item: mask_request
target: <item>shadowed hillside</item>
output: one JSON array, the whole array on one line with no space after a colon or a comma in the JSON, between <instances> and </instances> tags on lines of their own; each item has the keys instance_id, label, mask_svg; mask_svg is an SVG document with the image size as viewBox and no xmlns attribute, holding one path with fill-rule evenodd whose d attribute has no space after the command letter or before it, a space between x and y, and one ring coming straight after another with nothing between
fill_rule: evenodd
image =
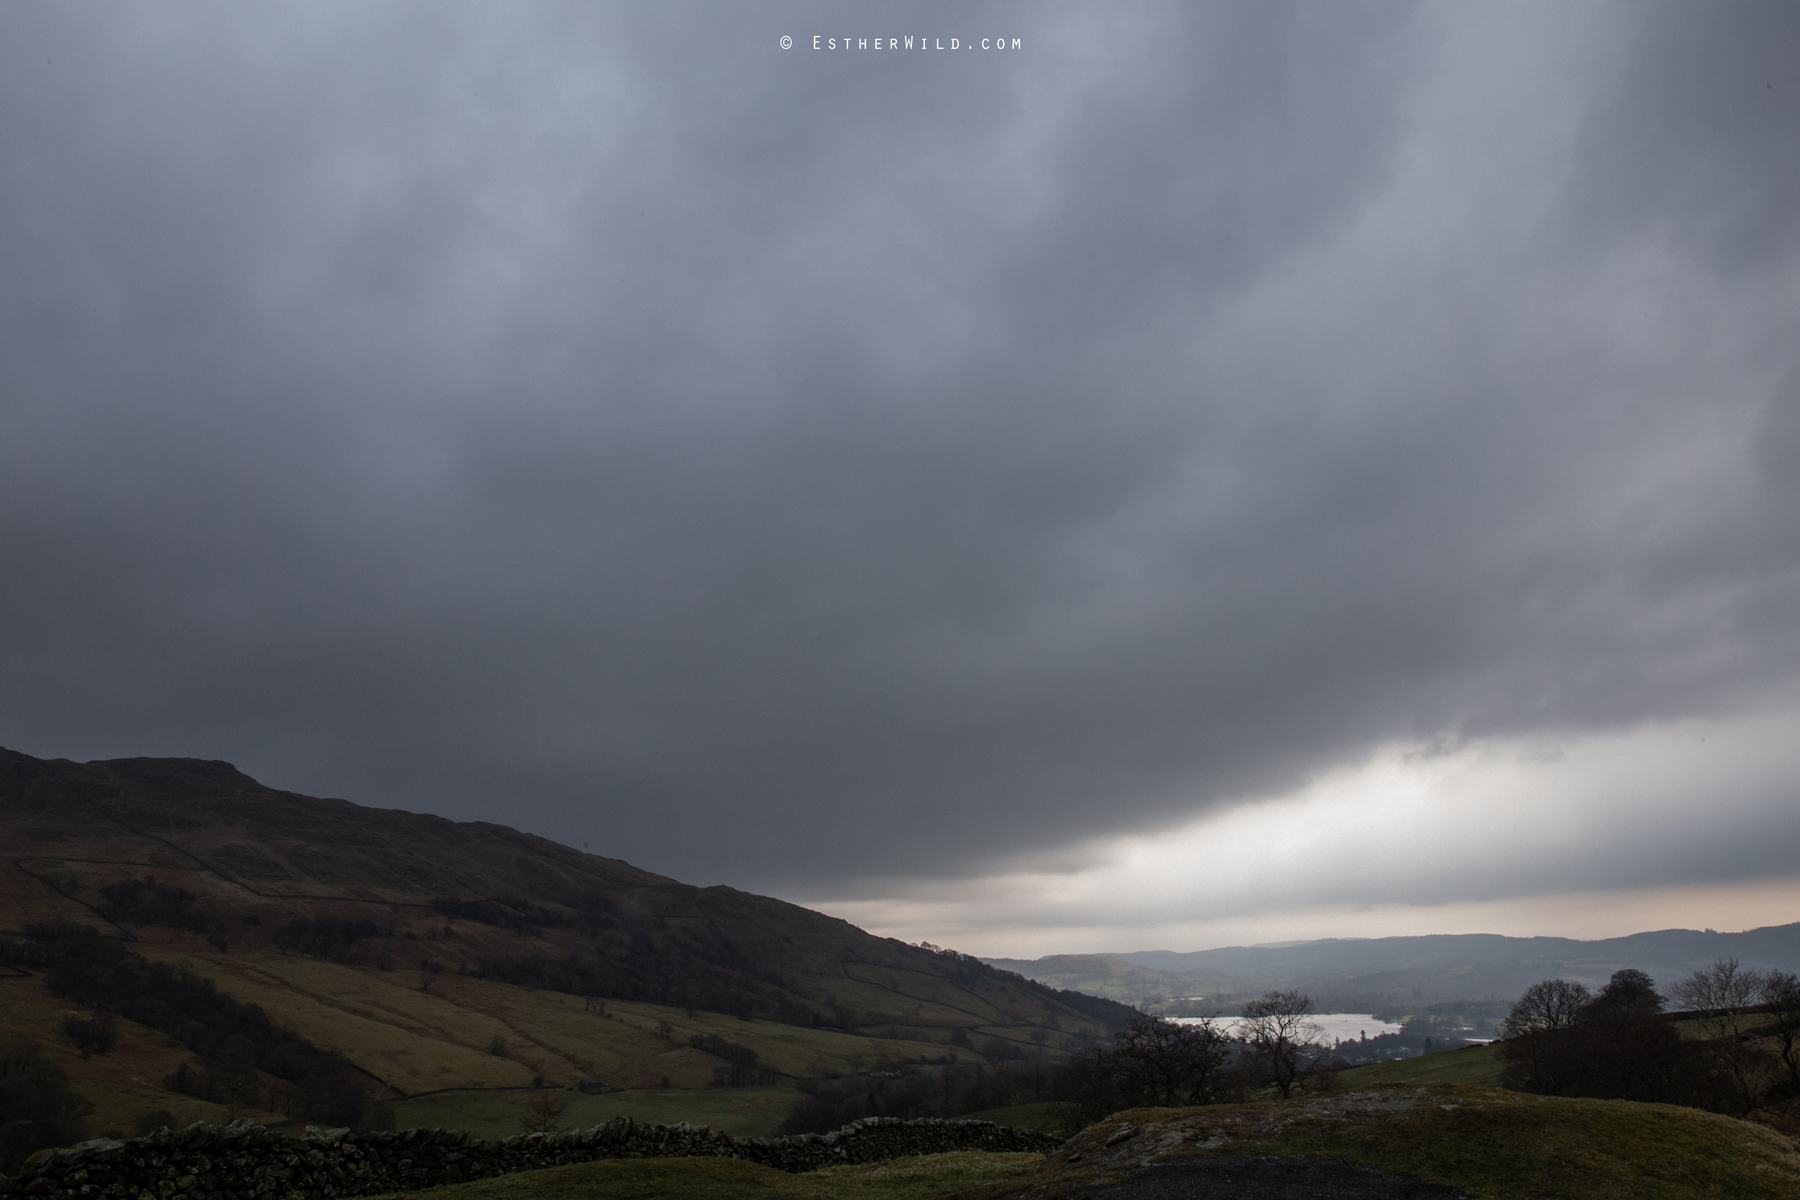
<instances>
[{"instance_id":1,"label":"shadowed hillside","mask_svg":"<svg viewBox=\"0 0 1800 1200\"><path fill-rule=\"evenodd\" d=\"M0 935L15 939L0 1032L35 1035L69 1057L55 1030L98 994L47 991L76 926L144 962L129 971L151 979L155 961L204 980L346 1059L394 1099L430 1091L563 1085L596 1073L618 1088L759 1087L890 1062L978 1064L1059 1057L1110 1035L1129 1013L1113 1003L1036 984L971 959L872 936L837 918L726 887L698 888L498 825L377 809L269 789L223 762L137 758L80 764L0 751ZM139 1102L185 1059L165 1031L125 1023L119 1050L64 1064L79 1079L110 1078Z\"/></svg>"},{"instance_id":2,"label":"shadowed hillside","mask_svg":"<svg viewBox=\"0 0 1800 1200\"><path fill-rule=\"evenodd\" d=\"M572 993L696 1008L792 1023L947 1041L958 1029L1029 1043L1033 1031L1086 1041L1106 1031L1122 1013L1003 974L978 962L871 936L840 919L726 887L698 888L501 826L365 807L268 789L225 763L178 759L134 759L78 764L0 751L0 821L13 852L0 879L6 927L15 933L36 922L60 917L124 938L153 925L192 929L232 950L285 950L357 965L417 970L422 963Z\"/></svg>"}]
</instances>

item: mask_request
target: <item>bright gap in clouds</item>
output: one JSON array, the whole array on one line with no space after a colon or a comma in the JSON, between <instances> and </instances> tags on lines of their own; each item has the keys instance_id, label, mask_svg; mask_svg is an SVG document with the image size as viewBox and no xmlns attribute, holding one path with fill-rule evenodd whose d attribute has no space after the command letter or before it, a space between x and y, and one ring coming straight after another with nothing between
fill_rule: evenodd
<instances>
[{"instance_id":1,"label":"bright gap in clouds","mask_svg":"<svg viewBox=\"0 0 1800 1200\"><path fill-rule=\"evenodd\" d=\"M1472 932L1593 939L1669 927L1741 929L1800 920L1800 876L1790 850L1800 839L1800 704L1725 720L1672 722L1578 739L1494 740L1441 748L1392 745L1358 764L1325 774L1293 794L1240 805L1165 833L1092 842L1074 857L1084 864L1062 872L1031 864L986 878L892 889L888 896L807 900L877 933L910 941L929 940L988 957L1200 948L1271 941Z\"/></svg>"}]
</instances>

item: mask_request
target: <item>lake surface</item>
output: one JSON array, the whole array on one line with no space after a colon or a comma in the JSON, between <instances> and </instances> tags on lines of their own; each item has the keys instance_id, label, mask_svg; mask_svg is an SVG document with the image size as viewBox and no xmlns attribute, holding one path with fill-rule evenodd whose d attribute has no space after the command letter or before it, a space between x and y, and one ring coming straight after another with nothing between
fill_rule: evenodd
<instances>
[{"instance_id":1,"label":"lake surface","mask_svg":"<svg viewBox=\"0 0 1800 1200\"><path fill-rule=\"evenodd\" d=\"M1355 1040L1365 1034L1371 1038L1384 1034L1401 1032L1402 1026L1396 1023L1380 1021L1368 1014L1340 1013L1313 1014L1309 1019L1323 1031L1323 1038L1327 1043L1342 1040ZM1229 1034L1234 1032L1238 1018L1220 1018L1219 1023ZM1170 1018L1178 1024L1197 1024L1200 1018Z\"/></svg>"}]
</instances>

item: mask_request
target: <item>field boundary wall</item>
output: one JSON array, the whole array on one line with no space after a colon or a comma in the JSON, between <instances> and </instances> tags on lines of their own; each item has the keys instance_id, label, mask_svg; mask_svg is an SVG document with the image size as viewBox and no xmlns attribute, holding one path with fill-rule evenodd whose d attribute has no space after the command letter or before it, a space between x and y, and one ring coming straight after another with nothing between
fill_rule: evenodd
<instances>
[{"instance_id":1,"label":"field boundary wall","mask_svg":"<svg viewBox=\"0 0 1800 1200\"><path fill-rule=\"evenodd\" d=\"M0 1197L40 1200L318 1200L412 1190L604 1158L733 1157L791 1172L960 1150L1050 1152L1061 1142L1049 1135L970 1120L868 1118L831 1133L769 1138L735 1138L700 1126L643 1124L622 1116L587 1130L529 1134L489 1141L461 1131L418 1130L357 1133L308 1127L303 1137L289 1137L245 1119L224 1127L197 1123L177 1133L166 1128L129 1141L98 1139L65 1149L41 1151L26 1162L17 1178L0 1177Z\"/></svg>"}]
</instances>

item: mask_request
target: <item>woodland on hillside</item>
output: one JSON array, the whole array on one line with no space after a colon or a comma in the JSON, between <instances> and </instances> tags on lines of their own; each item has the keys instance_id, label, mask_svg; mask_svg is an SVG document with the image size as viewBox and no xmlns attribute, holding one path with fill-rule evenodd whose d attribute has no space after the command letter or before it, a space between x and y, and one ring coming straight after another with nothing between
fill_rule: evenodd
<instances>
[{"instance_id":1,"label":"woodland on hillside","mask_svg":"<svg viewBox=\"0 0 1800 1200\"><path fill-rule=\"evenodd\" d=\"M890 1107L889 1078L931 1072L940 1112L1038 1092L1021 1085L1126 1026L1132 1010L1106 999L1050 988L955 952L876 937L820 912L722 887L697 888L499 826L360 807L267 789L223 763L147 759L75 764L0 751L0 837L29 851L0 865L0 978L11 1008L0 1035L20 1038L2 1092L70 1097L59 1123L28 1127L7 1109L9 1147L50 1144L92 1116L110 1131L156 1111L367 1127L385 1122L390 1105L444 1092L495 1097L484 1111L515 1106L506 1089L571 1089L590 1078L600 1091L769 1090L791 1103L853 1079L864 1110ZM84 1095L106 1115L83 1114Z\"/></svg>"},{"instance_id":2,"label":"woodland on hillside","mask_svg":"<svg viewBox=\"0 0 1800 1200\"><path fill-rule=\"evenodd\" d=\"M1539 1094L1680 1104L1737 1116L1800 1099L1800 978L1787 972L1747 970L1734 959L1724 959L1675 983L1666 999L1642 970L1620 969L1596 995L1580 984L1557 978L1528 987L1510 1011L1500 1052L1505 1065L1501 1078L1509 1088ZM1667 1011L1671 998L1682 1011Z\"/></svg>"},{"instance_id":3,"label":"woodland on hillside","mask_svg":"<svg viewBox=\"0 0 1800 1200\"><path fill-rule=\"evenodd\" d=\"M1108 1000L1038 984L965 955L874 937L836 918L726 887L698 888L507 828L369 808L269 789L223 763L148 758L77 764L0 751L0 828L38 853L0 866L0 892L18 925L65 920L126 940L155 927L193 932L221 953L271 950L365 968L455 973L576 995L631 1000L811 1027L874 1031L943 1042L956 1027L998 1024L1042 1030L1052 1051L1070 1052L1121 1027L1130 1010ZM894 992L895 971L931 982L921 995ZM978 1001L969 1015L931 1005L954 994Z\"/></svg>"},{"instance_id":4,"label":"woodland on hillside","mask_svg":"<svg viewBox=\"0 0 1800 1200\"><path fill-rule=\"evenodd\" d=\"M370 1127L387 1119L385 1108L371 1101L376 1088L344 1059L273 1023L262 1009L219 992L211 981L168 963L149 961L89 928L70 924L45 924L28 928L26 940L0 940L0 965L41 970L53 995L92 1010L94 1015L67 1019L59 1031L86 1056L106 1053L117 1039L115 1016L174 1038L197 1057L198 1065L183 1065L161 1082L169 1091L223 1104L229 1112L250 1108L278 1111L297 1119L330 1126ZM68 1091L66 1075L46 1062L37 1044L21 1038L10 1043L0 1061L0 1169L34 1150L78 1140L91 1107Z\"/></svg>"}]
</instances>

